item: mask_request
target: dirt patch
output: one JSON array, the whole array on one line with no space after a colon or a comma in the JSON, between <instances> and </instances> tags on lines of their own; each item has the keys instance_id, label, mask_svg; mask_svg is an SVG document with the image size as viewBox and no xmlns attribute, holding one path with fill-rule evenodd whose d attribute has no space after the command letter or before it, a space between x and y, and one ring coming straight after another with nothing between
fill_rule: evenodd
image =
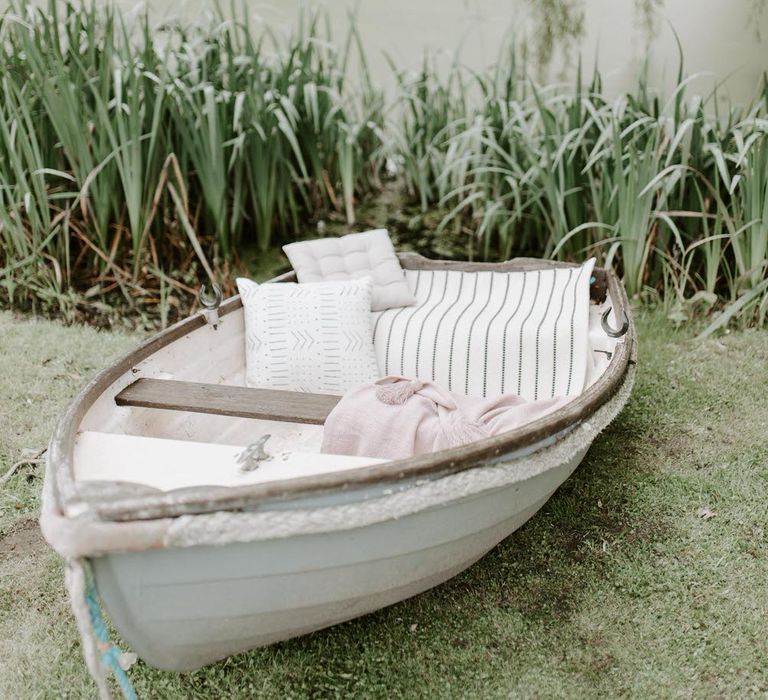
<instances>
[{"instance_id":1,"label":"dirt patch","mask_svg":"<svg viewBox=\"0 0 768 700\"><path fill-rule=\"evenodd\" d=\"M8 559L34 555L38 555L46 546L37 521L32 519L27 519L20 522L6 535L0 538L0 562Z\"/></svg>"}]
</instances>

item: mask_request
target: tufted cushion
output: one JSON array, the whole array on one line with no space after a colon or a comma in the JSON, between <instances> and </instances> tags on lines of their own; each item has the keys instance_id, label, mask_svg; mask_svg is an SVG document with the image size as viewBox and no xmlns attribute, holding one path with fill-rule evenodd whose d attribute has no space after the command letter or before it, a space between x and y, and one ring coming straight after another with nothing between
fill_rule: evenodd
<instances>
[{"instance_id":1,"label":"tufted cushion","mask_svg":"<svg viewBox=\"0 0 768 700\"><path fill-rule=\"evenodd\" d=\"M415 304L415 299L408 286L387 231L383 228L366 232L350 234L339 238L325 238L288 244L282 247L296 273L299 283L357 279L368 276L373 279L372 310L376 311Z\"/></svg>"},{"instance_id":2,"label":"tufted cushion","mask_svg":"<svg viewBox=\"0 0 768 700\"><path fill-rule=\"evenodd\" d=\"M518 394L529 400L579 394L584 389L588 353L589 285L594 258L579 267L502 273L419 270L406 270L406 278L417 299L416 306L388 310L374 315L374 343L380 371L384 376L393 374L433 381L444 389L472 396L496 396L507 393Z\"/></svg>"},{"instance_id":3,"label":"tufted cushion","mask_svg":"<svg viewBox=\"0 0 768 700\"><path fill-rule=\"evenodd\" d=\"M280 283L260 285L248 279L238 278L237 283L244 309L246 340L246 382L247 386L340 395L350 388L376 380L378 369L372 343L371 314L371 278L349 281L336 281L311 284Z\"/></svg>"}]
</instances>

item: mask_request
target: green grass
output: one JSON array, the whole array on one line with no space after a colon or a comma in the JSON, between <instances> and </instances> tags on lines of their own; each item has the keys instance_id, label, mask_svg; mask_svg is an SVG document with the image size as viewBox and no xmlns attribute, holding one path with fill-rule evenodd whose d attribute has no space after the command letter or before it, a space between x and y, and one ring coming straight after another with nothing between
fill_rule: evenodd
<instances>
[{"instance_id":1,"label":"green grass","mask_svg":"<svg viewBox=\"0 0 768 700\"><path fill-rule=\"evenodd\" d=\"M764 697L768 692L768 450L768 406L764 399L768 333L755 329L699 340L672 328L661 313L645 311L638 319L641 344L636 389L625 411L594 445L582 465L533 520L465 573L430 592L367 617L299 639L241 655L193 674L171 675L138 664L129 672L142 698L334 697ZM23 468L0 493L0 698L93 697L93 688L82 664L75 626L64 597L61 561L42 544L30 521L37 514L41 468ZM0 328L4 351L0 359L0 468L5 469L26 449L44 447L56 416L72 393L98 368L135 344L137 336L25 319L1 313Z\"/></svg>"}]
</instances>

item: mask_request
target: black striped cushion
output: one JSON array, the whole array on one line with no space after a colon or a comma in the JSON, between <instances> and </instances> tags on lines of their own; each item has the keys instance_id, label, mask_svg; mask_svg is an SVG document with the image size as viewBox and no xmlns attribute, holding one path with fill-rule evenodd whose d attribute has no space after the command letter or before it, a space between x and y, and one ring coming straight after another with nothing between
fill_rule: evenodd
<instances>
[{"instance_id":1,"label":"black striped cushion","mask_svg":"<svg viewBox=\"0 0 768 700\"><path fill-rule=\"evenodd\" d=\"M584 387L588 350L589 284L594 262L593 258L580 267L507 273L412 270L406 271L406 278L417 299L417 305L374 313L374 343L380 372L431 380L451 391L482 397L514 392L530 400L579 394Z\"/></svg>"}]
</instances>

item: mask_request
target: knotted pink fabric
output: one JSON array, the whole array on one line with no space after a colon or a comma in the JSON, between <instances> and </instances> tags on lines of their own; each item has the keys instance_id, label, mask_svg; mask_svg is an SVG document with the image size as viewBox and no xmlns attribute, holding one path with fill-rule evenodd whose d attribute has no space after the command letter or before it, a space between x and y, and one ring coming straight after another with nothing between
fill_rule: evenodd
<instances>
[{"instance_id":1,"label":"knotted pink fabric","mask_svg":"<svg viewBox=\"0 0 768 700\"><path fill-rule=\"evenodd\" d=\"M466 444L517 428L553 411L568 402L570 398L558 398L528 401L512 393L492 398L479 398L448 392L431 382L389 375L373 383L355 388L346 393L325 421L322 453L389 459L400 459Z\"/></svg>"}]
</instances>

